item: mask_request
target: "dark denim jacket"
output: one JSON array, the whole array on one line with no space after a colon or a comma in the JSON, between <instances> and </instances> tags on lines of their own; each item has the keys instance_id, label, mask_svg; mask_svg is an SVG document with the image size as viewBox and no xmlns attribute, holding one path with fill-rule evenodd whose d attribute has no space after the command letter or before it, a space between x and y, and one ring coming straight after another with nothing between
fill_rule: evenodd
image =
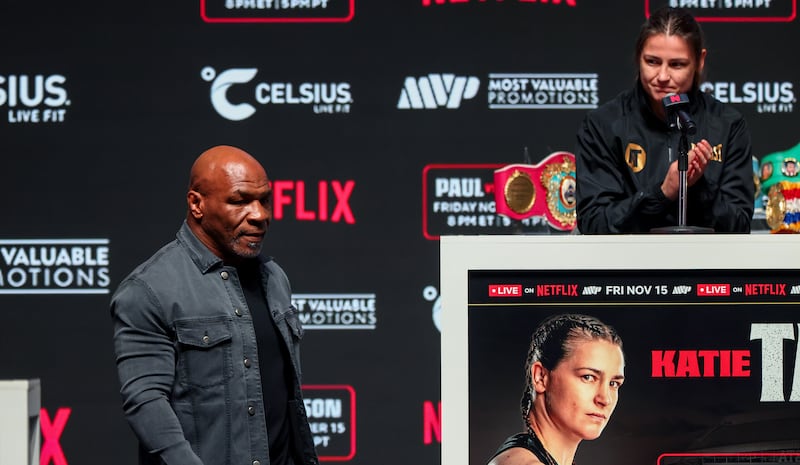
<instances>
[{"instance_id":1,"label":"dark denim jacket","mask_svg":"<svg viewBox=\"0 0 800 465\"><path fill-rule=\"evenodd\" d=\"M254 327L235 268L226 266L199 241L184 222L174 241L166 245L124 279L111 299L111 313L114 329L114 345L125 415L140 442L140 464L269 465L268 442ZM283 270L270 259L262 259L262 276L270 312L290 352L296 387L288 409L294 437L295 455L305 465L318 464L302 398L299 344L303 333L296 310L291 304L290 284Z\"/></svg>"}]
</instances>

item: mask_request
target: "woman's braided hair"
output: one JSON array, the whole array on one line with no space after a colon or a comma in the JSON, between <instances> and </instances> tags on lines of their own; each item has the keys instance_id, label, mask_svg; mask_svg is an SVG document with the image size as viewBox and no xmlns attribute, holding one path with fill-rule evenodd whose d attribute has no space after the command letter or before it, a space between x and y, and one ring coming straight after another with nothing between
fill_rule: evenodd
<instances>
[{"instance_id":1,"label":"woman's braided hair","mask_svg":"<svg viewBox=\"0 0 800 465\"><path fill-rule=\"evenodd\" d=\"M622 341L614 328L591 316L578 314L558 314L550 317L542 321L532 334L525 366L525 384L520 404L523 421L527 427L527 419L535 396L531 375L531 366L538 361L548 370L554 369L562 359L570 355L576 340L604 340L612 343L622 348Z\"/></svg>"}]
</instances>

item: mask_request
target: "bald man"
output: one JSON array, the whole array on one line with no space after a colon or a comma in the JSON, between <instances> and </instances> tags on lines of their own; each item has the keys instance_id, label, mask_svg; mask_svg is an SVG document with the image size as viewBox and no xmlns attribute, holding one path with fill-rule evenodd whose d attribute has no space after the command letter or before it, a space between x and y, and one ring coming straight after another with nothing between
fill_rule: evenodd
<instances>
[{"instance_id":1,"label":"bald man","mask_svg":"<svg viewBox=\"0 0 800 465\"><path fill-rule=\"evenodd\" d=\"M303 332L296 310L292 305L289 281L281 268L271 259L261 255L262 243L271 219L271 185L262 165L239 147L217 146L202 153L192 165L187 200L187 217L175 238L124 279L112 297L111 312L114 329L114 342L124 413L139 441L139 464L272 465L314 465L318 463L302 398L299 345Z\"/></svg>"}]
</instances>

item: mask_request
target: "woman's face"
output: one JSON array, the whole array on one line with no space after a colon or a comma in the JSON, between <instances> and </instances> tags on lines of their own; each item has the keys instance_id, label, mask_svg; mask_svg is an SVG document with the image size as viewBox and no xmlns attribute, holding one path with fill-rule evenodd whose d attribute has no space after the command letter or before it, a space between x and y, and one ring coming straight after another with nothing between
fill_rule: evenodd
<instances>
[{"instance_id":1,"label":"woman's face","mask_svg":"<svg viewBox=\"0 0 800 465\"><path fill-rule=\"evenodd\" d=\"M685 93L691 90L696 74L703 70L706 49L702 50L699 60L696 60L688 43L682 37L674 35L656 34L648 38L645 42L639 59L640 77L641 84L650 98L652 107L660 114L663 109L661 102L664 97L671 93Z\"/></svg>"},{"instance_id":2,"label":"woman's face","mask_svg":"<svg viewBox=\"0 0 800 465\"><path fill-rule=\"evenodd\" d=\"M576 340L570 355L561 360L557 366L546 375L544 398L548 415L559 430L578 439L594 439L599 436L611 417L618 400L619 389L624 380L624 357L619 346L604 340Z\"/></svg>"}]
</instances>

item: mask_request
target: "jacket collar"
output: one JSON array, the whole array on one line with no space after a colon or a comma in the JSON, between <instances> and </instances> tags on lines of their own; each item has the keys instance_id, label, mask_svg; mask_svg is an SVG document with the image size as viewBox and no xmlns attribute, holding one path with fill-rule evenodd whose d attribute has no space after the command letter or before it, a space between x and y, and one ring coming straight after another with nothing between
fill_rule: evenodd
<instances>
[{"instance_id":1,"label":"jacket collar","mask_svg":"<svg viewBox=\"0 0 800 465\"><path fill-rule=\"evenodd\" d=\"M224 265L223 260L211 252L197 237L189 227L185 219L176 235L178 241L184 248L193 262L203 274L208 272L213 269ZM257 258L262 266L273 259L271 257L266 257L260 254Z\"/></svg>"},{"instance_id":2,"label":"jacket collar","mask_svg":"<svg viewBox=\"0 0 800 465\"><path fill-rule=\"evenodd\" d=\"M189 227L185 219L176 235L178 241L184 248L193 262L203 274L222 264L222 259L213 254L196 236Z\"/></svg>"}]
</instances>

